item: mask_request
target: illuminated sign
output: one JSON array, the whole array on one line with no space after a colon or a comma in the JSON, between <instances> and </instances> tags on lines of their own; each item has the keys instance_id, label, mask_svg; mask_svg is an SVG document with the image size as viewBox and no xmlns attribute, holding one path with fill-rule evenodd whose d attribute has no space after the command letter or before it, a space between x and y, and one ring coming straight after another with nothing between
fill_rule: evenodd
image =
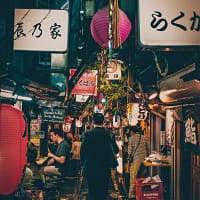
<instances>
[{"instance_id":1,"label":"illuminated sign","mask_svg":"<svg viewBox=\"0 0 200 200\"><path fill-rule=\"evenodd\" d=\"M68 41L68 23L69 15L66 10L32 9L15 9L14 24L14 50L40 51L63 52L67 51Z\"/></svg>"},{"instance_id":2,"label":"illuminated sign","mask_svg":"<svg viewBox=\"0 0 200 200\"><path fill-rule=\"evenodd\" d=\"M97 70L86 70L82 75L79 80L78 80L71 93L73 94L86 95L97 95ZM71 77L75 74L76 70L77 69L72 69L71 72Z\"/></svg>"},{"instance_id":3,"label":"illuminated sign","mask_svg":"<svg viewBox=\"0 0 200 200\"><path fill-rule=\"evenodd\" d=\"M139 42L141 46L147 46L145 47L156 46L196 46L200 45L200 39L199 35L200 31L200 0L167 0L138 0L139 12L139 20L138 24L139 28Z\"/></svg>"}]
</instances>

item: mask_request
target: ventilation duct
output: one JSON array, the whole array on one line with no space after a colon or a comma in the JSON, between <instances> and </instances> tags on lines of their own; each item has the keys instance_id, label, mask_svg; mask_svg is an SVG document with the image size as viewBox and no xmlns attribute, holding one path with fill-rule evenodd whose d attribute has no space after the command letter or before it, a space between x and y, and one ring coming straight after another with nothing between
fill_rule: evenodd
<instances>
[{"instance_id":1,"label":"ventilation duct","mask_svg":"<svg viewBox=\"0 0 200 200\"><path fill-rule=\"evenodd\" d=\"M162 102L168 104L177 104L194 100L200 97L200 88L199 73L195 64L192 64L188 66L168 76L167 76L159 81L158 80L158 85L160 89L160 92L159 97Z\"/></svg>"}]
</instances>

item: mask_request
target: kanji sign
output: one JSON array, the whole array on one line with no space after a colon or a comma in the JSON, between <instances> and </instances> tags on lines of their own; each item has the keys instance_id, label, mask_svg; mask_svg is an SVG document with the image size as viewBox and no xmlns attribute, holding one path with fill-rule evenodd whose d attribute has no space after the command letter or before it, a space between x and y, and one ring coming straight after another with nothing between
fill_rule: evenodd
<instances>
[{"instance_id":1,"label":"kanji sign","mask_svg":"<svg viewBox=\"0 0 200 200\"><path fill-rule=\"evenodd\" d=\"M112 59L112 61L109 61L107 65L107 71L106 75L107 79L112 80L120 80L121 78L121 65L123 62L119 60L115 59Z\"/></svg>"},{"instance_id":2,"label":"kanji sign","mask_svg":"<svg viewBox=\"0 0 200 200\"><path fill-rule=\"evenodd\" d=\"M139 20L138 24L139 28L139 42L141 46L176 46L196 46L200 45L200 39L199 35L200 31L200 0L167 0L138 0L139 10L139 17L138 15Z\"/></svg>"},{"instance_id":3,"label":"kanji sign","mask_svg":"<svg viewBox=\"0 0 200 200\"><path fill-rule=\"evenodd\" d=\"M97 70L86 70L82 75L74 87L71 93L73 94L88 95L97 95ZM71 77L73 76L76 70L77 69L72 69L70 73Z\"/></svg>"},{"instance_id":4,"label":"kanji sign","mask_svg":"<svg viewBox=\"0 0 200 200\"><path fill-rule=\"evenodd\" d=\"M14 50L41 51L59 52L63 52L67 51L68 41L68 22L69 16L68 11L64 10L60 10L38 9L15 9L14 24Z\"/></svg>"},{"instance_id":5,"label":"kanji sign","mask_svg":"<svg viewBox=\"0 0 200 200\"><path fill-rule=\"evenodd\" d=\"M148 112L145 107L144 104L134 103L128 103L127 108L127 117L130 125L135 125L137 124L139 120L145 120L147 116Z\"/></svg>"}]
</instances>

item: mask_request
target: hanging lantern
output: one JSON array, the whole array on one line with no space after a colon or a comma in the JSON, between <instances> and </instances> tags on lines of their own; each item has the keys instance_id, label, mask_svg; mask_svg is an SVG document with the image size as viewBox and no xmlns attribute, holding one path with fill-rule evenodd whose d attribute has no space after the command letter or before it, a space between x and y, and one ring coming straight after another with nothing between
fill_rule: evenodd
<instances>
[{"instance_id":1,"label":"hanging lantern","mask_svg":"<svg viewBox=\"0 0 200 200\"><path fill-rule=\"evenodd\" d=\"M23 172L27 159L26 155L27 149L27 143L28 139L25 131L26 123L24 117L23 112L15 108L11 105L7 104L0 104L0 181L0 195L6 195L11 194L17 190L23 176Z\"/></svg>"},{"instance_id":2,"label":"hanging lantern","mask_svg":"<svg viewBox=\"0 0 200 200\"><path fill-rule=\"evenodd\" d=\"M109 32L109 7L107 6L97 11L97 12L93 17L90 26L92 36L97 43L102 47L108 48ZM116 48L120 46L128 37L130 33L131 29L131 23L126 14L119 8L118 9L119 14L117 23L118 23L118 35L116 36L117 38L117 44L112 46L114 47L112 48ZM116 23L113 23L113 26L117 24ZM114 26L113 29L114 30L115 30ZM114 45L114 40L113 43Z\"/></svg>"},{"instance_id":3,"label":"hanging lantern","mask_svg":"<svg viewBox=\"0 0 200 200\"><path fill-rule=\"evenodd\" d=\"M121 124L121 121L120 116L118 111L116 111L114 116L113 117L113 127L115 128L119 128Z\"/></svg>"}]
</instances>

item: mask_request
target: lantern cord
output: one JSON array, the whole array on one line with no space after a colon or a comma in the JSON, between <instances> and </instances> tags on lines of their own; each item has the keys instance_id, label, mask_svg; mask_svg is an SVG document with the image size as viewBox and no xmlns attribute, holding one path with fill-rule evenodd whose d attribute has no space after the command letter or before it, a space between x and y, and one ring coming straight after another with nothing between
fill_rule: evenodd
<instances>
[{"instance_id":1,"label":"lantern cord","mask_svg":"<svg viewBox=\"0 0 200 200\"><path fill-rule=\"evenodd\" d=\"M113 19L113 30L114 28L113 35L114 38L113 43L113 47L116 48L121 45L121 38L119 36L119 11L118 0L114 0L114 11L113 16L114 14Z\"/></svg>"},{"instance_id":2,"label":"lantern cord","mask_svg":"<svg viewBox=\"0 0 200 200\"><path fill-rule=\"evenodd\" d=\"M110 0L109 3L109 21L108 36L108 42L109 58L111 62L112 60L112 56L113 40L113 26L112 28L113 20L113 0Z\"/></svg>"}]
</instances>

